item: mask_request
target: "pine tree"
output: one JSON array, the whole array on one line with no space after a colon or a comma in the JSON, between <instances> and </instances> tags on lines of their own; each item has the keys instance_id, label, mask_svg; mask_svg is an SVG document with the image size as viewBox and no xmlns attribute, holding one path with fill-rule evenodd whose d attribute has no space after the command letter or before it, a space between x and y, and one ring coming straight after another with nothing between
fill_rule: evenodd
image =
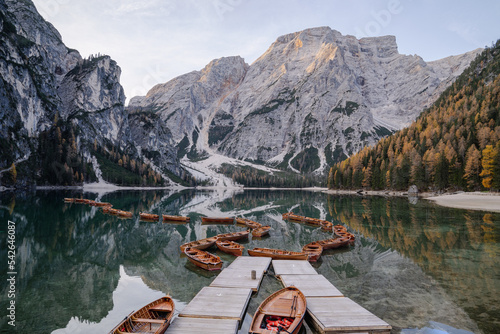
<instances>
[{"instance_id":1,"label":"pine tree","mask_svg":"<svg viewBox=\"0 0 500 334\"><path fill-rule=\"evenodd\" d=\"M475 145L472 145L467 152L466 157L466 163L464 173L464 177L467 181L467 185L469 190L476 190L479 185L479 180L480 168L481 164L480 161L481 157L481 153L477 149Z\"/></svg>"},{"instance_id":2,"label":"pine tree","mask_svg":"<svg viewBox=\"0 0 500 334\"><path fill-rule=\"evenodd\" d=\"M496 153L494 147L488 144L482 152L482 167L483 169L480 175L482 178L482 184L485 188L489 189L492 187L495 164L495 158Z\"/></svg>"}]
</instances>

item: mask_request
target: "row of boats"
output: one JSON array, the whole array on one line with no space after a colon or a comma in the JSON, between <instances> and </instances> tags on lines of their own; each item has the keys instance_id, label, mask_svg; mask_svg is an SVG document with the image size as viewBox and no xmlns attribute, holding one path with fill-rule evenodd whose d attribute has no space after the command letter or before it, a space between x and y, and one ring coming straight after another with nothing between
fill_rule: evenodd
<instances>
[{"instance_id":1,"label":"row of boats","mask_svg":"<svg viewBox=\"0 0 500 334\"><path fill-rule=\"evenodd\" d=\"M290 286L277 291L273 293L262 302L255 313L250 324L249 333L254 334L261 334L275 332L289 333L294 334L298 333L302 325L307 307L307 302L303 293L294 286ZM173 299L167 295L146 305L137 311L133 312L126 317L108 333L112 334L143 333L154 334L164 334L171 322L175 309L175 304Z\"/></svg>"},{"instance_id":2,"label":"row of boats","mask_svg":"<svg viewBox=\"0 0 500 334\"><path fill-rule=\"evenodd\" d=\"M292 212L288 212L283 214L282 215L283 220L287 220L295 222L304 223L315 226L321 227L322 230L331 232L333 229L333 223L329 221L315 218L308 217L297 215Z\"/></svg>"},{"instance_id":3,"label":"row of boats","mask_svg":"<svg viewBox=\"0 0 500 334\"><path fill-rule=\"evenodd\" d=\"M260 229L265 228L265 233L269 232L270 226L263 226L259 223L250 220L245 218L236 218L237 222L251 228L250 230L222 234L212 237L197 240L186 243L180 246L180 250L185 254L192 263L199 267L209 271L222 269L223 263L219 256L205 251L215 245L222 251L235 256L241 256L245 247L235 241L242 239L247 239L251 229L253 236L261 236ZM336 225L332 227L336 237L311 242L303 247L301 252L290 251L288 250L256 247L252 249L247 250L249 256L269 257L273 259L286 260L307 260L311 262L317 262L324 250L337 248L353 244L355 240L354 235L348 232L344 226L340 225Z\"/></svg>"},{"instance_id":4,"label":"row of boats","mask_svg":"<svg viewBox=\"0 0 500 334\"><path fill-rule=\"evenodd\" d=\"M80 198L64 198L64 202L69 203L73 203L86 204L92 206L100 207L103 213L117 216L123 218L133 218L133 213L129 211L122 210L114 208L112 204L107 202L98 202L93 200ZM161 214L163 222L169 222L186 223L190 221L190 217L185 216L181 216ZM140 212L139 214L139 218L144 221L155 222L159 222L160 215L156 214Z\"/></svg>"}]
</instances>

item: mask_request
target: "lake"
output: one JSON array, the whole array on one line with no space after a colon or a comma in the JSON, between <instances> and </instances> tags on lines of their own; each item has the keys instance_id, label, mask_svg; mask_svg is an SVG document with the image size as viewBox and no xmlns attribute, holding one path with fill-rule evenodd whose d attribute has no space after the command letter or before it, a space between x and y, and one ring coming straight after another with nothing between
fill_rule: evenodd
<instances>
[{"instance_id":1,"label":"lake","mask_svg":"<svg viewBox=\"0 0 500 334\"><path fill-rule=\"evenodd\" d=\"M283 221L280 216L289 210L301 215L325 219L344 226L357 237L355 244L349 248L326 251L314 267L348 297L393 326L394 333L498 333L500 329L500 214L440 207L424 200L410 201L406 198L394 198L328 195L320 192L289 190L248 190L120 191L102 195L59 190L21 193L0 192L2 274L7 272L8 220L15 223L16 258L15 269L15 328L8 324L9 283L3 278L1 305L3 312L0 322L1 333L106 333L132 311L165 294L169 294L176 300L176 311L180 310L205 286L209 285L218 273L205 271L194 266L180 253L179 246L186 242L219 234L244 229L236 225L206 225L201 223L201 216L243 216L271 226L270 237L242 242L245 248L261 247L280 248L297 251L311 241L330 238L332 234L313 226ZM97 208L82 204L63 203L63 197L83 197L112 203L115 208L134 212L133 219L124 219L104 214ZM264 277L260 292L252 297L240 333L246 333L253 313L261 301L282 286L272 274ZM180 224L141 222L137 216L140 211L191 216L191 223ZM235 257L212 249L228 265ZM306 325L301 333L316 333Z\"/></svg>"}]
</instances>

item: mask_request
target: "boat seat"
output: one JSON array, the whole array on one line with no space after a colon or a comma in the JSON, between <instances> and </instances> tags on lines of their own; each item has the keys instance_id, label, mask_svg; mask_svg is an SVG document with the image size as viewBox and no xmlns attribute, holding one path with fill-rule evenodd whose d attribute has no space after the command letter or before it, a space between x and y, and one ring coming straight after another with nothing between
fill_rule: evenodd
<instances>
[{"instance_id":1,"label":"boat seat","mask_svg":"<svg viewBox=\"0 0 500 334\"><path fill-rule=\"evenodd\" d=\"M166 321L163 319L164 320L157 319L139 318L135 318L135 317L131 319L135 322L144 322L151 323L162 324Z\"/></svg>"},{"instance_id":2,"label":"boat seat","mask_svg":"<svg viewBox=\"0 0 500 334\"><path fill-rule=\"evenodd\" d=\"M173 310L172 308L172 304L167 302L162 302L164 303L160 303L150 308L151 312L152 311L169 312Z\"/></svg>"}]
</instances>

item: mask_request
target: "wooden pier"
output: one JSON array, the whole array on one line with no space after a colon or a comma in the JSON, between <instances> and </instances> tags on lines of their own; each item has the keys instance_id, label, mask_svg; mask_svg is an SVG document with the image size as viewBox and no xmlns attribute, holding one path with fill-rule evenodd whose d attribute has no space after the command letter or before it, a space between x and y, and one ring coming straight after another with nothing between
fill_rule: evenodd
<instances>
[{"instance_id":1,"label":"wooden pier","mask_svg":"<svg viewBox=\"0 0 500 334\"><path fill-rule=\"evenodd\" d=\"M345 333L371 333L389 334L392 327L387 323L382 320L350 299L346 297L322 275L318 274L308 261L297 261L273 260L272 262L275 272L285 287L293 285L302 291L307 300L308 318L308 322L317 330L322 334Z\"/></svg>"},{"instance_id":2,"label":"wooden pier","mask_svg":"<svg viewBox=\"0 0 500 334\"><path fill-rule=\"evenodd\" d=\"M236 259L216 277L209 287L203 288L172 322L165 333L172 334L184 333L227 334L236 334L241 325L252 293L258 291L264 275L271 263L271 258L241 256ZM391 329L390 325L345 296L322 275L318 274L308 261L288 260L272 260L274 271L284 286L295 286L303 292L307 300L307 322L322 334L368 333L373 334L389 334ZM255 278L250 274L255 269Z\"/></svg>"},{"instance_id":3,"label":"wooden pier","mask_svg":"<svg viewBox=\"0 0 500 334\"><path fill-rule=\"evenodd\" d=\"M224 269L208 287L203 288L183 310L179 314L169 327L166 332L170 334L185 333L224 334L235 334L243 320L252 292L257 291L260 286L264 274L270 266L271 258L254 257L240 256L231 263L228 267ZM255 270L255 279L252 279L251 274L252 270Z\"/></svg>"},{"instance_id":4,"label":"wooden pier","mask_svg":"<svg viewBox=\"0 0 500 334\"><path fill-rule=\"evenodd\" d=\"M220 273L210 285L211 287L240 288L250 288L253 292L257 292L259 288L265 273L267 270L271 262L271 258L239 256L231 264ZM253 279L251 275L252 270L255 270L256 279Z\"/></svg>"}]
</instances>

